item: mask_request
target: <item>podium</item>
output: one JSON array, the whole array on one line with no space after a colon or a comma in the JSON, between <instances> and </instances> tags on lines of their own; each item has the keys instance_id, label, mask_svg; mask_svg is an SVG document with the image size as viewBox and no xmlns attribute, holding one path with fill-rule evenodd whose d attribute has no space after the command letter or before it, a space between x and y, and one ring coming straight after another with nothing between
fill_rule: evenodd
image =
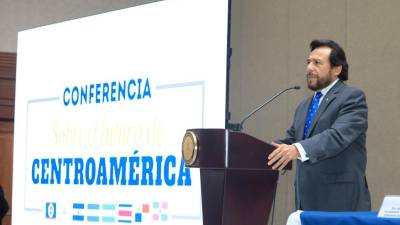
<instances>
[{"instance_id":1,"label":"podium","mask_svg":"<svg viewBox=\"0 0 400 225\"><path fill-rule=\"evenodd\" d=\"M200 168L203 220L203 225L267 225L268 219L274 198L278 176L278 171L273 170L267 164L267 157L275 148L274 146L241 132L237 132L224 129L191 129L187 130L182 143L182 152L185 163L188 167ZM291 169L291 163L285 168L286 169Z\"/></svg>"}]
</instances>

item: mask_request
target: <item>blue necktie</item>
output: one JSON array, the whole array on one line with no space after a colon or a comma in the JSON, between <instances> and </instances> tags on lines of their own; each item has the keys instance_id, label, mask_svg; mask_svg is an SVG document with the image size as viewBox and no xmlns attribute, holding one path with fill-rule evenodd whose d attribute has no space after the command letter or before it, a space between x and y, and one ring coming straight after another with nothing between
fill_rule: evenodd
<instances>
[{"instance_id":1,"label":"blue necktie","mask_svg":"<svg viewBox=\"0 0 400 225\"><path fill-rule=\"evenodd\" d=\"M309 129L313 120L314 117L318 109L319 101L322 96L322 94L321 92L317 92L313 100L310 108L309 109L305 125L304 129L303 138L304 140L308 135Z\"/></svg>"}]
</instances>

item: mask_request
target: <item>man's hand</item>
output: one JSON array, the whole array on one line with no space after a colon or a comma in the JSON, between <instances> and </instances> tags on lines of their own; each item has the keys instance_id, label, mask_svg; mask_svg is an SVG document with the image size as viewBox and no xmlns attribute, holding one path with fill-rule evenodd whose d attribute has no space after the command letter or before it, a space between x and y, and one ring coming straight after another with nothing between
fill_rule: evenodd
<instances>
[{"instance_id":1,"label":"man's hand","mask_svg":"<svg viewBox=\"0 0 400 225\"><path fill-rule=\"evenodd\" d=\"M268 157L268 163L267 163L270 167L272 164L272 169L277 170L282 170L291 160L296 159L300 156L300 155L296 147L293 145L280 144L272 143L273 146L277 147Z\"/></svg>"}]
</instances>

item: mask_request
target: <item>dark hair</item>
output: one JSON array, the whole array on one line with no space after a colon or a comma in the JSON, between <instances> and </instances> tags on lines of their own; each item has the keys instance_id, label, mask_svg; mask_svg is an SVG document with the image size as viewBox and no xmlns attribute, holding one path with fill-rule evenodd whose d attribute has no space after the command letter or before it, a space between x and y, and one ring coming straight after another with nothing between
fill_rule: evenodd
<instances>
[{"instance_id":1,"label":"dark hair","mask_svg":"<svg viewBox=\"0 0 400 225\"><path fill-rule=\"evenodd\" d=\"M340 80L344 81L348 80L348 67L349 67L347 62L344 50L335 42L331 40L323 39L319 39L321 40L314 40L310 43L310 47L311 51L312 51L317 48L322 47L327 47L331 48L331 52L329 58L331 66L335 67L338 66L342 66L342 68L341 73L337 76Z\"/></svg>"}]
</instances>

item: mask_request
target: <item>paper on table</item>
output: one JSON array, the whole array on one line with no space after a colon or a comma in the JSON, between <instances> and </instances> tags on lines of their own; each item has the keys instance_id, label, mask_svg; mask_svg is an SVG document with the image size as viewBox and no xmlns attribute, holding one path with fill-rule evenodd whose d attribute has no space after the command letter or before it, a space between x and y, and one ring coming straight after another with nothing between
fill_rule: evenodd
<instances>
[{"instance_id":1,"label":"paper on table","mask_svg":"<svg viewBox=\"0 0 400 225\"><path fill-rule=\"evenodd\" d=\"M378 214L378 217L391 218L400 218L400 195L386 195L382 203L381 207Z\"/></svg>"}]
</instances>

